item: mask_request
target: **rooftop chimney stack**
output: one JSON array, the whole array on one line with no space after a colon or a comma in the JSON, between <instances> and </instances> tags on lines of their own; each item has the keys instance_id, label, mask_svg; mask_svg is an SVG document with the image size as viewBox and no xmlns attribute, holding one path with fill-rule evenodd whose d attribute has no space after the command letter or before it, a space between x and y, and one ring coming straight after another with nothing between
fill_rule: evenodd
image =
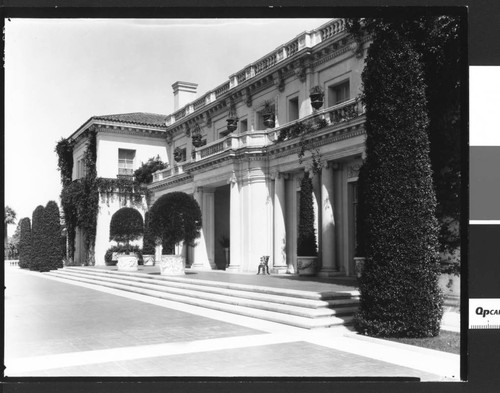
<instances>
[{"instance_id":1,"label":"rooftop chimney stack","mask_svg":"<svg viewBox=\"0 0 500 393\"><path fill-rule=\"evenodd\" d=\"M198 84L189 82L177 81L172 85L174 96L174 112L175 112L196 98L197 88Z\"/></svg>"}]
</instances>

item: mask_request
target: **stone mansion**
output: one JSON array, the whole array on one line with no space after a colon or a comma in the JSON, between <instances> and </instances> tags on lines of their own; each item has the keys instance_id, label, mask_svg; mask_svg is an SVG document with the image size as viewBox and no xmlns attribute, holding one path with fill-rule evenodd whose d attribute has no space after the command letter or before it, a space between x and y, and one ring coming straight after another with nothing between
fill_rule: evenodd
<instances>
[{"instance_id":1,"label":"stone mansion","mask_svg":"<svg viewBox=\"0 0 500 393\"><path fill-rule=\"evenodd\" d=\"M69 137L74 142L73 159L73 180L84 175L83 155L86 144L86 130L95 130L97 147L96 176L107 178L132 175L134 170L149 159L158 156L168 164L167 168L154 174L153 181L148 187L151 198L149 205L163 195L177 190L193 196L201 207L203 223L201 235L194 247L184 247L183 252L191 269L224 269L236 272L256 273L261 256L268 255L271 273L296 273L299 199L301 180L308 171L313 181L315 221L318 247L319 276L353 275L356 237L357 178L365 148L364 109L359 99L362 75L369 39L356 40L347 33L344 19L334 19L314 30L305 32L228 77L226 81L203 95L198 95L196 83L178 81L173 84L175 108L171 115L134 113L92 117ZM96 229L95 265L104 265L104 253L110 247L109 232L111 218L125 203L118 198L108 201L101 200ZM75 260L82 259L85 253L82 235L77 229ZM229 238L229 264L227 268L221 238ZM135 206L143 216L149 207L143 197L143 203ZM299 136L293 132L307 126L311 130ZM323 93L319 101L312 95L314 91ZM319 161L320 171L314 164Z\"/></svg>"}]
</instances>

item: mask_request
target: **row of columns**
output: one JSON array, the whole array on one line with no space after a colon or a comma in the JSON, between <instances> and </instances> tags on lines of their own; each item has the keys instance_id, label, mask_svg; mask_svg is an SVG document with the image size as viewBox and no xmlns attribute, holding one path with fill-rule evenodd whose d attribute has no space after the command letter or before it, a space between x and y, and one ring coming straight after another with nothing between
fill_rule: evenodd
<instances>
[{"instance_id":1,"label":"row of columns","mask_svg":"<svg viewBox=\"0 0 500 393\"><path fill-rule=\"evenodd\" d=\"M320 232L318 235L318 247L322 268L318 275L327 276L334 275L338 270L335 258L335 236L334 197L334 170L331 164L322 168L321 175L315 175L313 179L313 187L318 204L318 229ZM273 235L274 245L274 269L280 271L286 269L289 264L286 251L287 227L285 220L286 212L285 204L286 196L285 179L286 175L282 173L278 173L275 177L274 182L274 231Z\"/></svg>"}]
</instances>

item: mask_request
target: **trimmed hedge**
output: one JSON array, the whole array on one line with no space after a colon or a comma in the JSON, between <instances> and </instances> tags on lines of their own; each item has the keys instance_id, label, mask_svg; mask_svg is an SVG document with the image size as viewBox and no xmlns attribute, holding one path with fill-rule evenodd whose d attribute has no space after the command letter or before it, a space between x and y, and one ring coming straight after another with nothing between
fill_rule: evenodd
<instances>
[{"instance_id":1,"label":"trimmed hedge","mask_svg":"<svg viewBox=\"0 0 500 393\"><path fill-rule=\"evenodd\" d=\"M425 91L420 59L408 41L394 29L385 29L376 34L369 49L367 62L363 72L364 96L366 107L367 156L360 174L359 181L363 241L361 245L366 257L365 267L359 282L361 295L360 308L354 322L357 330L366 334L378 336L413 337L435 336L439 333L442 310L442 294L439 288L438 224L435 217L436 203L430 166Z\"/></svg>"},{"instance_id":2,"label":"trimmed hedge","mask_svg":"<svg viewBox=\"0 0 500 393\"><path fill-rule=\"evenodd\" d=\"M61 245L61 234L60 213L58 205L55 201L49 201L44 210L43 221L44 219L44 235L45 251L44 256L45 258L42 262L41 271L47 271L57 269L63 267L63 253Z\"/></svg>"},{"instance_id":3,"label":"trimmed hedge","mask_svg":"<svg viewBox=\"0 0 500 393\"><path fill-rule=\"evenodd\" d=\"M297 256L317 256L317 245L314 225L315 217L313 205L313 188L312 181L307 172L306 172L301 182L300 199L299 227L298 231L297 250Z\"/></svg>"},{"instance_id":4,"label":"trimmed hedge","mask_svg":"<svg viewBox=\"0 0 500 393\"><path fill-rule=\"evenodd\" d=\"M155 253L155 240L153 232L151 231L150 220L150 213L146 211L145 216L144 232L143 245L143 253L147 255L154 255Z\"/></svg>"},{"instance_id":5,"label":"trimmed hedge","mask_svg":"<svg viewBox=\"0 0 500 393\"><path fill-rule=\"evenodd\" d=\"M150 211L151 229L154 237L162 239L164 249L169 248L182 241L189 245L193 245L195 239L199 237L202 224L202 219L200 207L194 198L183 192L173 192L162 196L155 202Z\"/></svg>"},{"instance_id":6,"label":"trimmed hedge","mask_svg":"<svg viewBox=\"0 0 500 393\"><path fill-rule=\"evenodd\" d=\"M131 241L137 239L143 235L144 229L142 216L135 208L124 207L117 211L112 217L110 225L110 239L119 242L129 243Z\"/></svg>"},{"instance_id":7,"label":"trimmed hedge","mask_svg":"<svg viewBox=\"0 0 500 393\"><path fill-rule=\"evenodd\" d=\"M19 224L20 228L19 253L19 268L29 268L32 255L32 241L31 220L27 217L21 219Z\"/></svg>"},{"instance_id":8,"label":"trimmed hedge","mask_svg":"<svg viewBox=\"0 0 500 393\"><path fill-rule=\"evenodd\" d=\"M32 220L32 241L31 260L29 264L30 270L34 270L39 271L42 269L45 258L46 259L45 255L46 251L44 233L45 229L44 220L44 207L40 205L33 211Z\"/></svg>"}]
</instances>

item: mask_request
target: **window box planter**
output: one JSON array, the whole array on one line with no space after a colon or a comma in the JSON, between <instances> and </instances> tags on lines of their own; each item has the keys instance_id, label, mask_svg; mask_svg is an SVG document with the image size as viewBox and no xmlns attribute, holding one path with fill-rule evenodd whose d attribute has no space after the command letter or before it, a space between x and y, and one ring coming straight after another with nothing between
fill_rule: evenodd
<instances>
[{"instance_id":1,"label":"window box planter","mask_svg":"<svg viewBox=\"0 0 500 393\"><path fill-rule=\"evenodd\" d=\"M172 276L185 275L185 261L183 255L162 255L160 263L160 271L161 275Z\"/></svg>"},{"instance_id":2,"label":"window box planter","mask_svg":"<svg viewBox=\"0 0 500 393\"><path fill-rule=\"evenodd\" d=\"M311 276L315 275L317 271L318 257L316 256L298 256L297 259L297 271L298 275L303 276Z\"/></svg>"}]
</instances>

